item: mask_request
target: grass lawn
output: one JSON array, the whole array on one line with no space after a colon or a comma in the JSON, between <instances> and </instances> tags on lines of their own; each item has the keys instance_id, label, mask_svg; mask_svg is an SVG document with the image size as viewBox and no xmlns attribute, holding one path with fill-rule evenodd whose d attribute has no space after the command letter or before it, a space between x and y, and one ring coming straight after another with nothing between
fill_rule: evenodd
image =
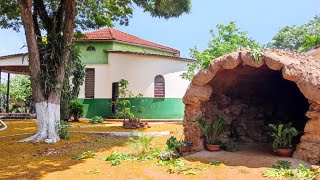
<instances>
[{"instance_id":1,"label":"grass lawn","mask_svg":"<svg viewBox=\"0 0 320 180\"><path fill-rule=\"evenodd\" d=\"M195 175L187 175L167 172L167 168L158 165L158 159L143 162L135 161L123 161L119 166L111 166L110 162L103 161L102 158L112 154L112 152L132 152L135 150L127 143L129 138L121 137L114 137L105 135L101 135L78 133L72 133L72 138L69 140L63 140L55 144L51 144L39 143L35 144L31 143L18 143L16 142L31 135L24 135L5 137L0 137L0 162L1 166L0 171L0 179L109 179L113 180L124 179L202 179L255 179L266 179L260 174L269 166L245 166L243 161L238 164L234 164L236 157L224 162L221 155L217 155L213 159L205 156L203 158L191 157L184 160L185 164L189 167L206 168L200 171ZM177 137L178 139L182 137L182 125L174 124L163 124L159 125L152 125L152 129L141 129L141 131L169 131L173 133L169 136L154 137L150 146L165 149L166 140L172 135ZM10 135L24 133L32 133L36 132L36 125L35 121L5 121L9 128L4 131L0 131L0 136ZM102 127L78 128L73 123L75 129L80 129L84 131L121 131L120 126ZM98 154L96 157L84 160L73 160L73 158L87 151L92 151ZM209 162L217 159L226 164L218 166L212 166L208 165ZM252 159L250 154L239 154ZM260 158L261 163L265 157Z\"/></svg>"}]
</instances>

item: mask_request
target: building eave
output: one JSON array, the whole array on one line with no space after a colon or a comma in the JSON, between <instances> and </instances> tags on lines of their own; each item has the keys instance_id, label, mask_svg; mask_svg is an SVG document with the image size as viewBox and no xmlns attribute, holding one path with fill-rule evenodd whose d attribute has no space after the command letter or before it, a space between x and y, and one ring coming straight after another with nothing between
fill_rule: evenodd
<instances>
[{"instance_id":1,"label":"building eave","mask_svg":"<svg viewBox=\"0 0 320 180\"><path fill-rule=\"evenodd\" d=\"M168 49L160 48L152 46L142 45L143 44L132 43L125 41L116 40L104 39L77 39L79 40L75 40L75 42L114 42L130 45L141 47L152 49L158 50L171 53L178 57L179 55L180 57L180 51L175 49Z\"/></svg>"},{"instance_id":2,"label":"building eave","mask_svg":"<svg viewBox=\"0 0 320 180\"><path fill-rule=\"evenodd\" d=\"M17 57L24 56L28 55L28 53L18 53L16 54L12 54L8 55L0 56L0 60L4 59Z\"/></svg>"},{"instance_id":3,"label":"building eave","mask_svg":"<svg viewBox=\"0 0 320 180\"><path fill-rule=\"evenodd\" d=\"M177 60L185 62L198 62L192 59L184 58L173 56L164 55L149 53L135 52L127 51L111 50L103 50L107 53L111 53L126 54L130 54L146 56L151 56L165 58L170 59Z\"/></svg>"}]
</instances>

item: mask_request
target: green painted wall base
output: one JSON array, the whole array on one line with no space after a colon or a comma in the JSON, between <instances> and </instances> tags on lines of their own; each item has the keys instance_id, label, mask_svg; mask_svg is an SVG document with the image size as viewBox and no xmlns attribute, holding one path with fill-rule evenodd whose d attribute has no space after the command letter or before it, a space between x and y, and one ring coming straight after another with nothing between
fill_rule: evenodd
<instances>
[{"instance_id":1,"label":"green painted wall base","mask_svg":"<svg viewBox=\"0 0 320 180\"><path fill-rule=\"evenodd\" d=\"M140 118L145 119L182 119L184 114L184 105L181 98L136 98L138 99L131 98L130 101L131 101L132 109L131 109L134 114ZM115 116L112 114L111 99L79 99L79 102L84 105L84 112L83 117L90 118L94 116L101 116L105 118ZM134 111L140 106L144 107L145 111L141 114Z\"/></svg>"}]
</instances>

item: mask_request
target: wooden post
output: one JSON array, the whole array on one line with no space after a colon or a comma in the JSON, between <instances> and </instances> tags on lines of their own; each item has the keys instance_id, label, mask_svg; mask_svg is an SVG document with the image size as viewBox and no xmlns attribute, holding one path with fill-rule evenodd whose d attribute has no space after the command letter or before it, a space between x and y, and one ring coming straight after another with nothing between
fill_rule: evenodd
<instances>
[{"instance_id":1,"label":"wooden post","mask_svg":"<svg viewBox=\"0 0 320 180\"><path fill-rule=\"evenodd\" d=\"M6 105L6 113L9 113L9 100L10 96L9 98L10 94L10 73L8 73L7 86L7 90Z\"/></svg>"}]
</instances>

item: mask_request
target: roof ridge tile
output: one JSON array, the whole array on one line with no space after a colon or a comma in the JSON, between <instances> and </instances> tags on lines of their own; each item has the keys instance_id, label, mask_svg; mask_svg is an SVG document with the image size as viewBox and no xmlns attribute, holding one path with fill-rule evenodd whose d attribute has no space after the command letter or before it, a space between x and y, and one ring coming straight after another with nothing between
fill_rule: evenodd
<instances>
[{"instance_id":1,"label":"roof ridge tile","mask_svg":"<svg viewBox=\"0 0 320 180\"><path fill-rule=\"evenodd\" d=\"M179 56L180 52L179 50L157 43L146 40L141 38L113 28L102 28L104 29L100 29L93 31L85 33L87 37L86 39L95 41L93 40L101 41L105 40L106 41L110 40L121 41L119 42L134 44L140 46L144 46L146 47L159 49L173 53Z\"/></svg>"}]
</instances>

